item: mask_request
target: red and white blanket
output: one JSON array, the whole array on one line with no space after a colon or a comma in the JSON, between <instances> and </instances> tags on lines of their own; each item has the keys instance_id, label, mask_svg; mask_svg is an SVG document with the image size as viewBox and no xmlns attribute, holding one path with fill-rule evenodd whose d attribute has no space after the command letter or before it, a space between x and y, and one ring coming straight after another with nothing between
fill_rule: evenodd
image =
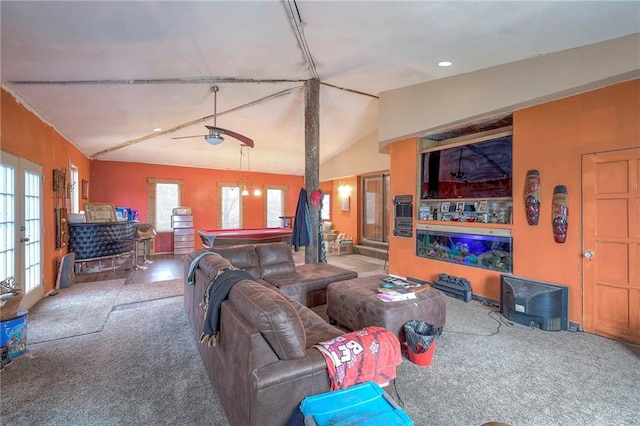
<instances>
[{"instance_id":1,"label":"red and white blanket","mask_svg":"<svg viewBox=\"0 0 640 426\"><path fill-rule=\"evenodd\" d=\"M317 344L313 346L322 353L326 361L331 381L331 390L343 389L362 382L373 381L379 384L385 384L396 377L396 367L402 363L400 344L395 334L384 328L371 326Z\"/></svg>"}]
</instances>

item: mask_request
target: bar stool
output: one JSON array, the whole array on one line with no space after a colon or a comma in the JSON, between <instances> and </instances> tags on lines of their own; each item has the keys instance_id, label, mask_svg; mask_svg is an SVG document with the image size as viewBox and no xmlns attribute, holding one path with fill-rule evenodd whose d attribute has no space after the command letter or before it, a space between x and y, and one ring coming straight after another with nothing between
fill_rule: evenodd
<instances>
[{"instance_id":1,"label":"bar stool","mask_svg":"<svg viewBox=\"0 0 640 426\"><path fill-rule=\"evenodd\" d=\"M142 224L137 229L137 235L139 240L143 242L143 257L144 263L153 263L153 261L149 260L147 256L149 252L149 242L155 238L156 234L155 230L151 224Z\"/></svg>"},{"instance_id":2,"label":"bar stool","mask_svg":"<svg viewBox=\"0 0 640 426\"><path fill-rule=\"evenodd\" d=\"M153 239L156 234L155 230L151 224L141 224L136 229L135 234L131 237L127 239L133 243L132 265L125 270L134 270L147 269L147 266L139 265L137 261L138 253L138 244L143 242L143 257L144 263L154 263L147 258L149 248L148 245L149 241Z\"/></svg>"},{"instance_id":3,"label":"bar stool","mask_svg":"<svg viewBox=\"0 0 640 426\"><path fill-rule=\"evenodd\" d=\"M131 241L133 245L132 252L132 265L126 269L127 271L134 270L147 269L147 266L139 265L137 261L138 253L138 243L142 242L142 239L138 236L137 232L133 237L127 238L127 241Z\"/></svg>"}]
</instances>

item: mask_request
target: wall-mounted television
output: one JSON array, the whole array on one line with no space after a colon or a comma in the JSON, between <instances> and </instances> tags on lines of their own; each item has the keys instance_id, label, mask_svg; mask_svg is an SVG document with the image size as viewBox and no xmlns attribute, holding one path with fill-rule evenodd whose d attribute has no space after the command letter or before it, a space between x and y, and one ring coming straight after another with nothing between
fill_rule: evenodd
<instances>
[{"instance_id":1,"label":"wall-mounted television","mask_svg":"<svg viewBox=\"0 0 640 426\"><path fill-rule=\"evenodd\" d=\"M480 198L491 198L512 197L512 135L495 139L423 153L421 157L421 199Z\"/></svg>"}]
</instances>

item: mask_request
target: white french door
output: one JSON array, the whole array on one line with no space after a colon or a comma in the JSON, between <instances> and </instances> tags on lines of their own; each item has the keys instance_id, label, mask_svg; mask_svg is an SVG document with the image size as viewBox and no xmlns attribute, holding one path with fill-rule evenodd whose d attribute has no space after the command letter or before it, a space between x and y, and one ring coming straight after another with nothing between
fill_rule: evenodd
<instances>
[{"instance_id":1,"label":"white french door","mask_svg":"<svg viewBox=\"0 0 640 426\"><path fill-rule=\"evenodd\" d=\"M28 309L44 296L42 261L43 256L42 233L42 167L21 158L2 152L1 156L0 177L0 279L5 279L13 276L25 293L22 303L21 308Z\"/></svg>"}]
</instances>

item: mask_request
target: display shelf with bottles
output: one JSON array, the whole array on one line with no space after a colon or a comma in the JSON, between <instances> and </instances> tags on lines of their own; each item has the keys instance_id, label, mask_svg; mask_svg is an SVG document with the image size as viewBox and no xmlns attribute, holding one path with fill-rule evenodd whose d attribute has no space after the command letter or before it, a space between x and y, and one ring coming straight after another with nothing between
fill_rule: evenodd
<instances>
[{"instance_id":1,"label":"display shelf with bottles","mask_svg":"<svg viewBox=\"0 0 640 426\"><path fill-rule=\"evenodd\" d=\"M438 199L420 200L420 204L418 210L418 220L425 221L457 222L464 223L512 224L513 202L511 198L493 198L489 199Z\"/></svg>"}]
</instances>

